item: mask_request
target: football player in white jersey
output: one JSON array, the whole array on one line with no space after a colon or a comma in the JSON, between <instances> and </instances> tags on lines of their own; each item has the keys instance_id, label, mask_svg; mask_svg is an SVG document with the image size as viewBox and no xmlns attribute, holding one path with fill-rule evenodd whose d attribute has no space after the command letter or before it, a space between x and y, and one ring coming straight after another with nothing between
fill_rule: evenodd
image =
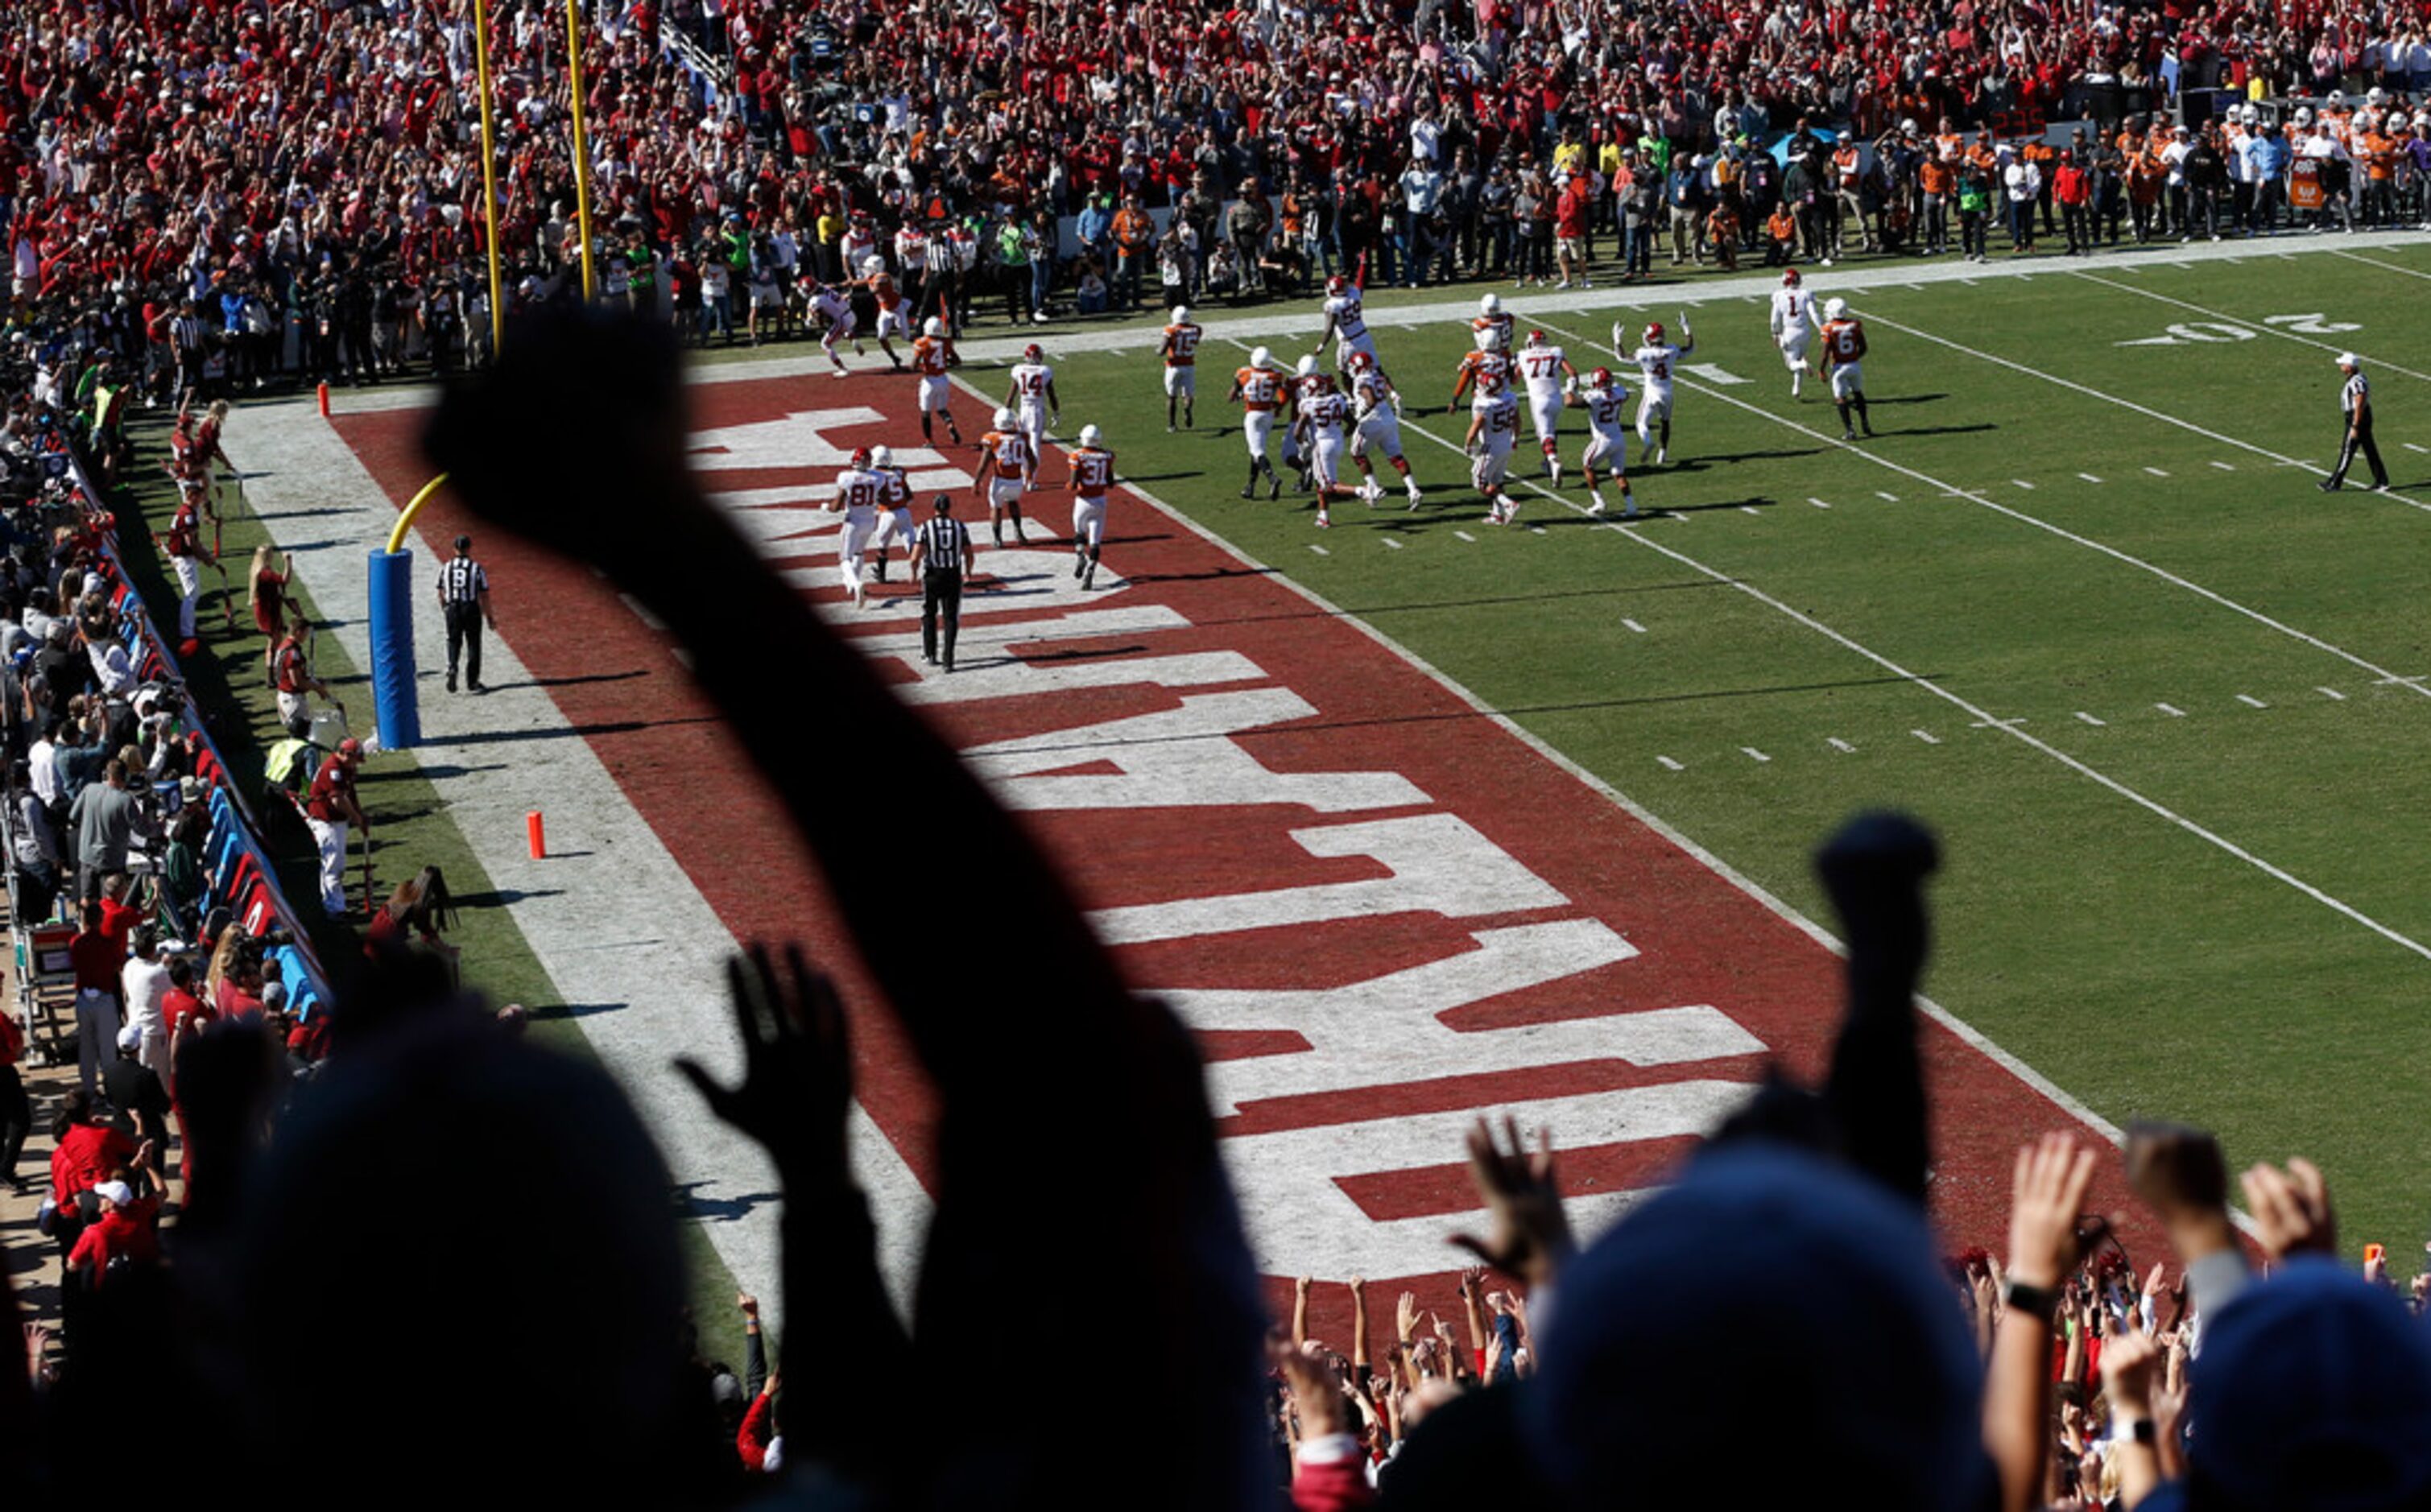
<instances>
[{"instance_id":1,"label":"football player in white jersey","mask_svg":"<svg viewBox=\"0 0 2431 1512\"><path fill-rule=\"evenodd\" d=\"M839 539L838 567L842 580L856 607L865 604L865 590L862 576L862 558L876 528L885 479L872 470L872 454L868 448L856 448L847 467L836 476L834 496L828 504L829 512L840 512L846 516Z\"/></svg>"},{"instance_id":2,"label":"football player in white jersey","mask_svg":"<svg viewBox=\"0 0 2431 1512\"><path fill-rule=\"evenodd\" d=\"M1055 390L1053 367L1046 363L1043 350L1037 343L1026 344L1021 361L1012 366L1006 407L1014 410L1016 423L1029 441L1031 454L1031 471L1024 477L1025 492L1037 487L1036 471L1050 424L1060 424L1060 398Z\"/></svg>"},{"instance_id":3,"label":"football player in white jersey","mask_svg":"<svg viewBox=\"0 0 2431 1512\"><path fill-rule=\"evenodd\" d=\"M1355 352L1350 357L1351 396L1355 421L1350 454L1363 476L1361 494L1372 508L1383 495L1376 480L1369 454L1371 446L1383 452L1404 484L1410 509L1417 510L1423 497L1403 454L1399 428L1399 397L1372 358Z\"/></svg>"},{"instance_id":4,"label":"football player in white jersey","mask_svg":"<svg viewBox=\"0 0 2431 1512\"><path fill-rule=\"evenodd\" d=\"M1560 346L1552 344L1543 330L1532 330L1516 359L1517 369L1527 393L1529 411L1551 486L1560 487L1561 467L1557 450L1557 431L1567 392L1575 387L1578 375Z\"/></svg>"},{"instance_id":5,"label":"football player in white jersey","mask_svg":"<svg viewBox=\"0 0 2431 1512\"><path fill-rule=\"evenodd\" d=\"M1308 377L1298 403L1295 428L1314 483L1317 505L1316 525L1330 527L1330 503L1338 496L1348 496L1352 491L1340 485L1340 462L1350 412L1349 401L1335 389L1333 376L1319 371Z\"/></svg>"},{"instance_id":6,"label":"football player in white jersey","mask_svg":"<svg viewBox=\"0 0 2431 1512\"><path fill-rule=\"evenodd\" d=\"M1499 350L1511 350L1515 326L1514 316L1502 309L1498 294L1489 292L1480 297L1479 314L1470 321L1473 344L1479 349L1484 349L1484 343L1476 339L1490 329L1495 331L1500 341Z\"/></svg>"},{"instance_id":7,"label":"football player in white jersey","mask_svg":"<svg viewBox=\"0 0 2431 1512\"><path fill-rule=\"evenodd\" d=\"M837 349L840 343L850 340L858 356L865 351L857 335L857 318L847 291L826 284L813 285L810 299L811 311L826 327L820 344L834 367L833 377L840 380L848 375Z\"/></svg>"},{"instance_id":8,"label":"football player in white jersey","mask_svg":"<svg viewBox=\"0 0 2431 1512\"><path fill-rule=\"evenodd\" d=\"M1261 474L1269 480L1269 500L1279 496L1282 480L1266 452L1279 411L1288 417L1293 413L1286 389L1288 378L1274 365L1269 349L1261 345L1250 352L1248 365L1237 370L1230 399L1243 406L1243 433L1249 456L1249 473L1240 496L1246 499L1252 497Z\"/></svg>"},{"instance_id":9,"label":"football player in white jersey","mask_svg":"<svg viewBox=\"0 0 2431 1512\"><path fill-rule=\"evenodd\" d=\"M1625 509L1625 517L1635 518L1638 512L1625 470L1627 430L1623 416L1627 392L1608 368L1597 367L1587 376L1584 384L1568 395L1568 405L1585 411L1590 435L1581 462L1590 499L1590 514L1602 514L1606 506L1599 482L1599 467L1605 469L1618 480Z\"/></svg>"},{"instance_id":10,"label":"football player in white jersey","mask_svg":"<svg viewBox=\"0 0 2431 1512\"><path fill-rule=\"evenodd\" d=\"M1794 267L1784 270L1783 286L1772 294L1770 301L1769 328L1775 344L1782 354L1791 378L1793 400L1802 396L1802 381L1809 370L1807 355L1813 338L1821 328L1812 294L1803 287L1801 273Z\"/></svg>"},{"instance_id":11,"label":"football player in white jersey","mask_svg":"<svg viewBox=\"0 0 2431 1512\"><path fill-rule=\"evenodd\" d=\"M1668 462L1668 449L1670 437L1674 378L1679 361L1694 351L1693 334L1685 312L1681 315L1681 342L1675 345L1668 340L1665 328L1659 322L1646 326L1641 344L1629 353L1629 359L1640 368L1643 385L1635 427L1641 444L1641 462L1650 452L1656 463ZM1624 327L1618 322L1613 328L1613 345L1616 352L1623 350Z\"/></svg>"},{"instance_id":12,"label":"football player in white jersey","mask_svg":"<svg viewBox=\"0 0 2431 1512\"><path fill-rule=\"evenodd\" d=\"M1283 462L1296 472L1296 492L1307 493L1315 486L1310 456L1303 440L1303 428L1297 423L1300 401L1315 391L1315 380L1320 374L1318 357L1304 354L1282 384L1283 412L1293 421L1285 429L1283 447Z\"/></svg>"},{"instance_id":13,"label":"football player in white jersey","mask_svg":"<svg viewBox=\"0 0 2431 1512\"><path fill-rule=\"evenodd\" d=\"M1350 278L1338 274L1328 280L1324 307L1326 325L1318 343L1320 352L1330 339L1336 343L1336 367L1347 371L1349 355L1357 350L1374 359L1378 354L1364 320L1362 290Z\"/></svg>"},{"instance_id":14,"label":"football player in white jersey","mask_svg":"<svg viewBox=\"0 0 2431 1512\"><path fill-rule=\"evenodd\" d=\"M1509 385L1501 377L1488 373L1480 377L1464 446L1472 459L1472 486L1490 502L1486 523L1508 524L1516 517L1517 507L1503 487L1509 459L1517 432L1520 407Z\"/></svg>"},{"instance_id":15,"label":"football player in white jersey","mask_svg":"<svg viewBox=\"0 0 2431 1512\"><path fill-rule=\"evenodd\" d=\"M875 560L875 580L885 582L889 544L899 545L908 563L916 533L911 512L913 497L904 468L897 464L890 448L880 445L871 449L869 470L880 482L879 504L880 513L871 546Z\"/></svg>"}]
</instances>

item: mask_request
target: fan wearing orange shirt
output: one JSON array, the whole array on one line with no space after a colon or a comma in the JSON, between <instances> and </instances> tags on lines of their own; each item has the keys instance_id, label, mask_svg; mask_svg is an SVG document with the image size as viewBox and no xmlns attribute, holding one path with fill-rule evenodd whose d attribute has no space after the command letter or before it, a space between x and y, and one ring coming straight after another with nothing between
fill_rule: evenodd
<instances>
[{"instance_id":1,"label":"fan wearing orange shirt","mask_svg":"<svg viewBox=\"0 0 2431 1512\"><path fill-rule=\"evenodd\" d=\"M876 336L882 350L898 372L905 364L891 344L890 336L899 335L909 339L911 331L902 294L887 272L882 259L874 256L864 260L862 265L863 276L855 281L869 291L877 308Z\"/></svg>"},{"instance_id":2,"label":"fan wearing orange shirt","mask_svg":"<svg viewBox=\"0 0 2431 1512\"><path fill-rule=\"evenodd\" d=\"M954 356L953 344L942 319L931 316L925 322L922 333L913 345L913 368L918 376L919 415L924 440L933 443L932 417L942 417L953 445L961 445L959 430L949 408L951 385L946 372Z\"/></svg>"},{"instance_id":3,"label":"fan wearing orange shirt","mask_svg":"<svg viewBox=\"0 0 2431 1512\"><path fill-rule=\"evenodd\" d=\"M1238 369L1229 399L1242 405L1244 412L1243 433L1249 456L1249 478L1239 496L1252 498L1257 481L1263 474L1269 481L1269 500L1280 497L1281 479L1267 453L1285 375L1272 366L1270 349L1261 346L1251 351L1249 364Z\"/></svg>"},{"instance_id":4,"label":"fan wearing orange shirt","mask_svg":"<svg viewBox=\"0 0 2431 1512\"><path fill-rule=\"evenodd\" d=\"M1164 362L1164 378L1168 412L1167 433L1174 433L1177 405L1182 428L1194 428L1196 376L1196 353L1202 335L1202 328L1190 319L1190 311L1184 306L1174 306L1171 321L1164 329L1160 350Z\"/></svg>"},{"instance_id":5,"label":"fan wearing orange shirt","mask_svg":"<svg viewBox=\"0 0 2431 1512\"><path fill-rule=\"evenodd\" d=\"M1078 446L1069 457L1074 494L1073 530L1076 557L1073 572L1084 591L1092 588L1101 550L1107 507L1107 496L1113 482L1115 454L1101 445L1102 433L1094 423L1081 428Z\"/></svg>"},{"instance_id":6,"label":"fan wearing orange shirt","mask_svg":"<svg viewBox=\"0 0 2431 1512\"><path fill-rule=\"evenodd\" d=\"M1027 432L1018 427L1012 410L1001 407L994 412L992 428L981 438L981 462L973 485L975 495L988 505L993 540L1001 546L1003 521L1008 513L1013 521L1017 543L1026 544L1020 502L1026 478L1034 470L1035 462Z\"/></svg>"}]
</instances>

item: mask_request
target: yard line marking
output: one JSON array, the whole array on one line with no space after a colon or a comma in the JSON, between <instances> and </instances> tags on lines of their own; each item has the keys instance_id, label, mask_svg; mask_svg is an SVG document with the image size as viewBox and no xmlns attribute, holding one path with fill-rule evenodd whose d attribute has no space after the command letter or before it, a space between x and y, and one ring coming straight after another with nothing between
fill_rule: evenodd
<instances>
[{"instance_id":1,"label":"yard line marking","mask_svg":"<svg viewBox=\"0 0 2431 1512\"><path fill-rule=\"evenodd\" d=\"M2077 476L2082 479L2090 483L2099 484L2103 482L2102 479L2088 473L2080 472Z\"/></svg>"},{"instance_id":2,"label":"yard line marking","mask_svg":"<svg viewBox=\"0 0 2431 1512\"><path fill-rule=\"evenodd\" d=\"M2143 559L1977 493L1961 490L1949 490L1973 504L2106 556L2210 601L2216 605L2384 679L2400 681L2388 668L2243 604ZM1837 446L1871 462L1936 489L1949 488L1932 476L1860 447L1851 445L1802 423L1718 391L1690 381L1688 386L1717 400L1766 419L1829 446ZM1589 346L1595 344L1587 338L1553 327L1554 332ZM2431 698L2431 689L2417 681L2409 684L2416 693Z\"/></svg>"},{"instance_id":3,"label":"yard line marking","mask_svg":"<svg viewBox=\"0 0 2431 1512\"><path fill-rule=\"evenodd\" d=\"M1844 753L1853 753L1855 748L1848 742L1838 737L1827 737L1827 744L1836 749Z\"/></svg>"},{"instance_id":4,"label":"yard line marking","mask_svg":"<svg viewBox=\"0 0 2431 1512\"><path fill-rule=\"evenodd\" d=\"M2013 724L2002 727L2001 733L2033 749L2168 824L2217 848L2429 963L2431 949L2248 849ZM1987 710L1737 577L1723 572L1622 522L1587 515L1585 506L1562 497L1531 479L1522 484L1598 526L1752 598L1976 720L1995 718ZM1459 453L1464 448L1421 425L1414 430L1445 450ZM1910 731L1927 744L1942 743L1921 728ZM1692 386L1727 401L1729 397L1701 384ZM1754 413L1769 413L1752 405L1741 405ZM1593 344L1566 331L1584 346Z\"/></svg>"},{"instance_id":5,"label":"yard line marking","mask_svg":"<svg viewBox=\"0 0 2431 1512\"><path fill-rule=\"evenodd\" d=\"M2154 708L2165 714L2174 717L2186 717L2184 711L2165 702L2155 703Z\"/></svg>"},{"instance_id":6,"label":"yard line marking","mask_svg":"<svg viewBox=\"0 0 2431 1512\"><path fill-rule=\"evenodd\" d=\"M1635 633L1646 633L1645 628L1633 618L1624 618L1622 622L1625 628Z\"/></svg>"},{"instance_id":7,"label":"yard line marking","mask_svg":"<svg viewBox=\"0 0 2431 1512\"><path fill-rule=\"evenodd\" d=\"M2090 726L2099 728L2105 727L2105 722L2087 712L2079 711L2075 716L2081 721Z\"/></svg>"},{"instance_id":8,"label":"yard line marking","mask_svg":"<svg viewBox=\"0 0 2431 1512\"><path fill-rule=\"evenodd\" d=\"M1465 530L1456 529L1452 532L1458 539L1475 545L1476 538Z\"/></svg>"},{"instance_id":9,"label":"yard line marking","mask_svg":"<svg viewBox=\"0 0 2431 1512\"><path fill-rule=\"evenodd\" d=\"M2249 695L2241 693L2235 696L2237 700L2250 707L2260 709L2265 709L2270 706L2263 701Z\"/></svg>"},{"instance_id":10,"label":"yard line marking","mask_svg":"<svg viewBox=\"0 0 2431 1512\"><path fill-rule=\"evenodd\" d=\"M2221 461L2214 460L2208 463L2213 467L2220 470L2232 472L2236 470L2233 464Z\"/></svg>"},{"instance_id":11,"label":"yard line marking","mask_svg":"<svg viewBox=\"0 0 2431 1512\"><path fill-rule=\"evenodd\" d=\"M2010 480L2017 486L2027 491L2034 491L2036 485L2022 479L2014 479Z\"/></svg>"},{"instance_id":12,"label":"yard line marking","mask_svg":"<svg viewBox=\"0 0 2431 1512\"><path fill-rule=\"evenodd\" d=\"M1810 496L1807 501L1813 506L1821 509L1828 510L1833 507L1827 502L1818 497Z\"/></svg>"},{"instance_id":13,"label":"yard line marking","mask_svg":"<svg viewBox=\"0 0 2431 1512\"><path fill-rule=\"evenodd\" d=\"M1322 546L1311 543L1309 548L1313 553L1322 556L1330 556L1328 549Z\"/></svg>"},{"instance_id":14,"label":"yard line marking","mask_svg":"<svg viewBox=\"0 0 2431 1512\"><path fill-rule=\"evenodd\" d=\"M2266 320L2251 320L2228 315L2188 301L2108 279L2088 272L2071 270L2074 277L2206 316L2326 352L2342 353L2353 349L2308 338ZM2431 375L2407 368L2358 352L2367 361L2399 374L2431 382Z\"/></svg>"},{"instance_id":15,"label":"yard line marking","mask_svg":"<svg viewBox=\"0 0 2431 1512\"><path fill-rule=\"evenodd\" d=\"M1757 748L1751 747L1741 747L1741 750L1754 761L1760 764L1769 764L1771 758Z\"/></svg>"},{"instance_id":16,"label":"yard line marking","mask_svg":"<svg viewBox=\"0 0 2431 1512\"><path fill-rule=\"evenodd\" d=\"M1662 512L1668 518L1684 523L1687 522L1688 516L1676 511L1666 510Z\"/></svg>"},{"instance_id":17,"label":"yard line marking","mask_svg":"<svg viewBox=\"0 0 2431 1512\"><path fill-rule=\"evenodd\" d=\"M1877 491L1877 496L1888 502L1898 502L1898 496L1886 492Z\"/></svg>"},{"instance_id":18,"label":"yard line marking","mask_svg":"<svg viewBox=\"0 0 2431 1512\"><path fill-rule=\"evenodd\" d=\"M2324 685L2319 685L2315 690L2333 700L2345 701L2345 696L2337 689Z\"/></svg>"},{"instance_id":19,"label":"yard line marking","mask_svg":"<svg viewBox=\"0 0 2431 1512\"><path fill-rule=\"evenodd\" d=\"M2284 463L2292 463L2293 459L2255 444L2211 430L2182 418L2016 361L1870 312L1866 317L1880 326L2018 373L2118 407L2239 450ZM2391 495L2401 502L2431 513L2431 503ZM2160 478L2169 475L2148 465L2145 470Z\"/></svg>"},{"instance_id":20,"label":"yard line marking","mask_svg":"<svg viewBox=\"0 0 2431 1512\"><path fill-rule=\"evenodd\" d=\"M1685 769L1682 764L1668 756L1658 755L1655 759L1662 765L1668 770L1677 772Z\"/></svg>"},{"instance_id":21,"label":"yard line marking","mask_svg":"<svg viewBox=\"0 0 2431 1512\"><path fill-rule=\"evenodd\" d=\"M2322 249L2331 251L2333 255L2368 264L2384 270L2420 278L2431 279L2431 274L2399 264L2383 262L2378 260L2341 250L2325 247Z\"/></svg>"},{"instance_id":22,"label":"yard line marking","mask_svg":"<svg viewBox=\"0 0 2431 1512\"><path fill-rule=\"evenodd\" d=\"M1387 535L1382 538L1384 546L1389 548L1396 549L1401 549L1404 544L1391 536Z\"/></svg>"}]
</instances>

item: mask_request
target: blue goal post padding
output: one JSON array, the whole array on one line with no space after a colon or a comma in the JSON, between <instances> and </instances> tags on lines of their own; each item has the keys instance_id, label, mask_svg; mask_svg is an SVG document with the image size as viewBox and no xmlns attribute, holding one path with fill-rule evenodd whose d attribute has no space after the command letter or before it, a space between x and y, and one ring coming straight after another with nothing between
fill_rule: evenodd
<instances>
[{"instance_id":1,"label":"blue goal post padding","mask_svg":"<svg viewBox=\"0 0 2431 1512\"><path fill-rule=\"evenodd\" d=\"M417 745L420 737L412 615L412 552L374 550L368 554L371 677L377 731L382 748L398 750Z\"/></svg>"}]
</instances>

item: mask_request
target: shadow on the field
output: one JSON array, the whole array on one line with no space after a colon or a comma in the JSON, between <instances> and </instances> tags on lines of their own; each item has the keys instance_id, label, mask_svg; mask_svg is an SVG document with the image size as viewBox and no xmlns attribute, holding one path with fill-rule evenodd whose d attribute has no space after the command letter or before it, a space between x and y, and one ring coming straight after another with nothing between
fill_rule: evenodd
<instances>
[{"instance_id":1,"label":"shadow on the field","mask_svg":"<svg viewBox=\"0 0 2431 1512\"><path fill-rule=\"evenodd\" d=\"M1881 430L1869 439L1961 434L1991 431L2000 428L1997 425L1987 422L1975 424L1935 427L1915 427L1893 430Z\"/></svg>"},{"instance_id":2,"label":"shadow on the field","mask_svg":"<svg viewBox=\"0 0 2431 1512\"><path fill-rule=\"evenodd\" d=\"M471 894L454 895L451 899L454 906L461 909L478 909L510 905L532 899L562 896L562 889L492 889Z\"/></svg>"},{"instance_id":3,"label":"shadow on the field","mask_svg":"<svg viewBox=\"0 0 2431 1512\"><path fill-rule=\"evenodd\" d=\"M636 667L625 671L531 679L521 681L485 684L490 694L511 689L530 688L545 689L593 683L629 680L651 675L648 668Z\"/></svg>"},{"instance_id":4,"label":"shadow on the field","mask_svg":"<svg viewBox=\"0 0 2431 1512\"><path fill-rule=\"evenodd\" d=\"M279 511L259 512L254 516L258 521L270 521L353 514L361 512L352 507L314 507L310 508Z\"/></svg>"},{"instance_id":5,"label":"shadow on the field","mask_svg":"<svg viewBox=\"0 0 2431 1512\"><path fill-rule=\"evenodd\" d=\"M1134 574L1126 580L1132 584L1211 580L1272 576L1276 569L1264 566L1220 567L1203 572L1150 574Z\"/></svg>"},{"instance_id":6,"label":"shadow on the field","mask_svg":"<svg viewBox=\"0 0 2431 1512\"><path fill-rule=\"evenodd\" d=\"M764 1191L735 1198L708 1199L696 1190L703 1183L679 1183L677 1187L680 1200L689 1212L704 1222L730 1222L739 1220L757 1208L780 1201L781 1194L772 1191ZM537 1013L534 1016L548 1016Z\"/></svg>"},{"instance_id":7,"label":"shadow on the field","mask_svg":"<svg viewBox=\"0 0 2431 1512\"><path fill-rule=\"evenodd\" d=\"M1202 472L1176 471L1162 474L1143 475L1125 475L1117 480L1124 484L1143 484L1199 478L1205 476Z\"/></svg>"},{"instance_id":8,"label":"shadow on the field","mask_svg":"<svg viewBox=\"0 0 2431 1512\"><path fill-rule=\"evenodd\" d=\"M1631 521L1614 510L1598 517L1568 512L1541 519L1529 519L1527 523L1554 527L1590 527L1615 523L1640 523L1670 514L1688 514L1728 510L1767 509L1777 507L1781 501L1767 496L1756 496L1744 498L1692 504L1649 506L1640 502L1641 513L1636 521Z\"/></svg>"},{"instance_id":9,"label":"shadow on the field","mask_svg":"<svg viewBox=\"0 0 2431 1512\"><path fill-rule=\"evenodd\" d=\"M683 718L658 720L628 720L529 730L506 730L465 732L446 737L425 738L422 748L437 748L461 745L497 744L640 732L644 731L719 722L714 715L699 715Z\"/></svg>"},{"instance_id":10,"label":"shadow on the field","mask_svg":"<svg viewBox=\"0 0 2431 1512\"><path fill-rule=\"evenodd\" d=\"M1711 464L1738 462L1761 460L1786 460L1821 455L1830 448L1819 445L1814 447L1790 449L1758 450L1726 454L1701 455L1658 468L1642 476L1664 476L1668 474L1700 471Z\"/></svg>"},{"instance_id":11,"label":"shadow on the field","mask_svg":"<svg viewBox=\"0 0 2431 1512\"><path fill-rule=\"evenodd\" d=\"M1947 393L1933 393L1929 394L1883 397L1869 396L1869 403L1872 407L1922 404L1942 400L1950 396Z\"/></svg>"}]
</instances>

